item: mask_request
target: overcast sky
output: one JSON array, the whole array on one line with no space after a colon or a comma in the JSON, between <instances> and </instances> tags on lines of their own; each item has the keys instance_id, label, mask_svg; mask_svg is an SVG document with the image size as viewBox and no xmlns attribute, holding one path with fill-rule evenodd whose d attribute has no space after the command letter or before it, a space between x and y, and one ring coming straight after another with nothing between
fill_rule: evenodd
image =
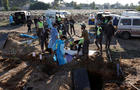
<instances>
[{"instance_id":1,"label":"overcast sky","mask_svg":"<svg viewBox=\"0 0 140 90\"><path fill-rule=\"evenodd\" d=\"M109 3L113 4L117 2L118 2L124 5L128 3L128 4L133 3L136 5L137 3L138 5L138 1L140 1L140 0L65 0L63 1L68 2L74 1L78 3L90 3L94 1L95 1L96 5L97 4ZM46 3L51 2L55 0L53 0L40 0L38 1L48 2Z\"/></svg>"}]
</instances>

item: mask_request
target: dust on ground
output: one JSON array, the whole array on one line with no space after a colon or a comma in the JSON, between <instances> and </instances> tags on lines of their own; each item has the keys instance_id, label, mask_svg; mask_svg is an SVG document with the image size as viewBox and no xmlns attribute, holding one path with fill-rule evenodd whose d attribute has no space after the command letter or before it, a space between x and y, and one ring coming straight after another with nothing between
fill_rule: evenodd
<instances>
[{"instance_id":1,"label":"dust on ground","mask_svg":"<svg viewBox=\"0 0 140 90\"><path fill-rule=\"evenodd\" d=\"M43 60L39 59L40 52L40 48L38 40L33 41L33 43L28 45L27 43L25 44L21 43L24 41L31 40L30 38L24 38L20 37L21 32L22 33L27 33L27 27L23 25L18 25L20 26L14 26L0 27L0 33L9 33L7 44L6 44L4 49L0 50L0 90L54 90L73 90L72 75L72 71L77 68L86 68L89 73L89 76L92 88L97 88L97 83L102 86L105 90L135 90L135 88L131 85L129 84L132 84L138 88L140 88L140 46L140 38L132 38L128 40L124 40L119 38L115 39L116 43L111 46L111 53L113 61L113 63L109 62L109 61L104 48L103 51L103 55L102 56L97 53L89 58L89 60L84 60L82 57L78 59L74 59L72 62L67 64L68 65L61 66L57 66L57 65L53 60L51 55L50 55L46 52L43 56ZM123 75L119 77L117 77L117 72L116 63L119 63L122 69L123 73ZM76 29L76 33L77 33L79 37L81 32L80 28L80 24L78 23L75 25ZM98 77L99 76L100 77L102 82L93 82L94 80L93 76L94 77ZM97 49L94 43L90 45L90 50L95 50ZM32 57L32 52L36 52L36 57ZM87 30L91 28L91 26L87 26ZM33 34L28 33L28 34L33 35Z\"/></svg>"}]
</instances>

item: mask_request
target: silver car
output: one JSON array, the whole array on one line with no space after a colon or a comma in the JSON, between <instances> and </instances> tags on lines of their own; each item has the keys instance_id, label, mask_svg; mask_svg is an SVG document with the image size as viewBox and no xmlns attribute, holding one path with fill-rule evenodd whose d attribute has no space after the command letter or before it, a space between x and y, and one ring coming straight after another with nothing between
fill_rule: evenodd
<instances>
[{"instance_id":1,"label":"silver car","mask_svg":"<svg viewBox=\"0 0 140 90\"><path fill-rule=\"evenodd\" d=\"M129 17L123 16L122 16L119 21L117 31L116 33L125 39L129 39L131 36L136 37L140 37L140 17L134 16Z\"/></svg>"}]
</instances>

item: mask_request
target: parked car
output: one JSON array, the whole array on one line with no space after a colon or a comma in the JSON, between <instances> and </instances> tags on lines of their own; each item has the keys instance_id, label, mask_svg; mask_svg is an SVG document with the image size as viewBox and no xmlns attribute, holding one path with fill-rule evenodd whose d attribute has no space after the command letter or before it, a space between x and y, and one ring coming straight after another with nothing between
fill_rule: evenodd
<instances>
[{"instance_id":1,"label":"parked car","mask_svg":"<svg viewBox=\"0 0 140 90\"><path fill-rule=\"evenodd\" d=\"M122 12L121 16L140 16L140 12L134 11L126 11Z\"/></svg>"},{"instance_id":2,"label":"parked car","mask_svg":"<svg viewBox=\"0 0 140 90\"><path fill-rule=\"evenodd\" d=\"M53 22L57 21L56 20L56 16L61 16L62 19L66 17L66 16L72 14L70 12L66 11L54 10L46 10L46 13L45 11L44 16L49 17L51 16Z\"/></svg>"},{"instance_id":3,"label":"parked car","mask_svg":"<svg viewBox=\"0 0 140 90\"><path fill-rule=\"evenodd\" d=\"M14 21L16 25L21 24L22 24L26 23L27 17L28 19L31 15L31 13L27 11L16 11L16 12L12 14Z\"/></svg>"},{"instance_id":4,"label":"parked car","mask_svg":"<svg viewBox=\"0 0 140 90\"><path fill-rule=\"evenodd\" d=\"M127 16L122 16L122 18L121 16L118 24L118 27L116 33L118 35L124 38L124 39L128 39L132 36L135 37L139 37L140 35L140 17L135 16L125 17Z\"/></svg>"}]
</instances>

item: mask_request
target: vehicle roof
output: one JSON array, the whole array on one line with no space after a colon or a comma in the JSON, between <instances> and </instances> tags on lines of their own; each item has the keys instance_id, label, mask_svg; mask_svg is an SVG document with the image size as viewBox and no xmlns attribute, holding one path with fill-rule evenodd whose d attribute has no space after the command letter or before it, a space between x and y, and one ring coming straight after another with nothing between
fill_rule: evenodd
<instances>
[{"instance_id":1,"label":"vehicle roof","mask_svg":"<svg viewBox=\"0 0 140 90\"><path fill-rule=\"evenodd\" d=\"M70 12L63 10L46 10L45 14L65 14L63 13L72 14Z\"/></svg>"},{"instance_id":2,"label":"vehicle roof","mask_svg":"<svg viewBox=\"0 0 140 90\"><path fill-rule=\"evenodd\" d=\"M140 16L121 16L121 18L129 18L127 19L134 18L140 18Z\"/></svg>"},{"instance_id":3,"label":"vehicle roof","mask_svg":"<svg viewBox=\"0 0 140 90\"><path fill-rule=\"evenodd\" d=\"M120 17L120 15L116 14L110 14L111 16L115 16Z\"/></svg>"},{"instance_id":4,"label":"vehicle roof","mask_svg":"<svg viewBox=\"0 0 140 90\"><path fill-rule=\"evenodd\" d=\"M125 11L122 13L140 13L137 11Z\"/></svg>"},{"instance_id":5,"label":"vehicle roof","mask_svg":"<svg viewBox=\"0 0 140 90\"><path fill-rule=\"evenodd\" d=\"M20 12L28 13L27 12L29 11L15 11L15 13Z\"/></svg>"}]
</instances>

